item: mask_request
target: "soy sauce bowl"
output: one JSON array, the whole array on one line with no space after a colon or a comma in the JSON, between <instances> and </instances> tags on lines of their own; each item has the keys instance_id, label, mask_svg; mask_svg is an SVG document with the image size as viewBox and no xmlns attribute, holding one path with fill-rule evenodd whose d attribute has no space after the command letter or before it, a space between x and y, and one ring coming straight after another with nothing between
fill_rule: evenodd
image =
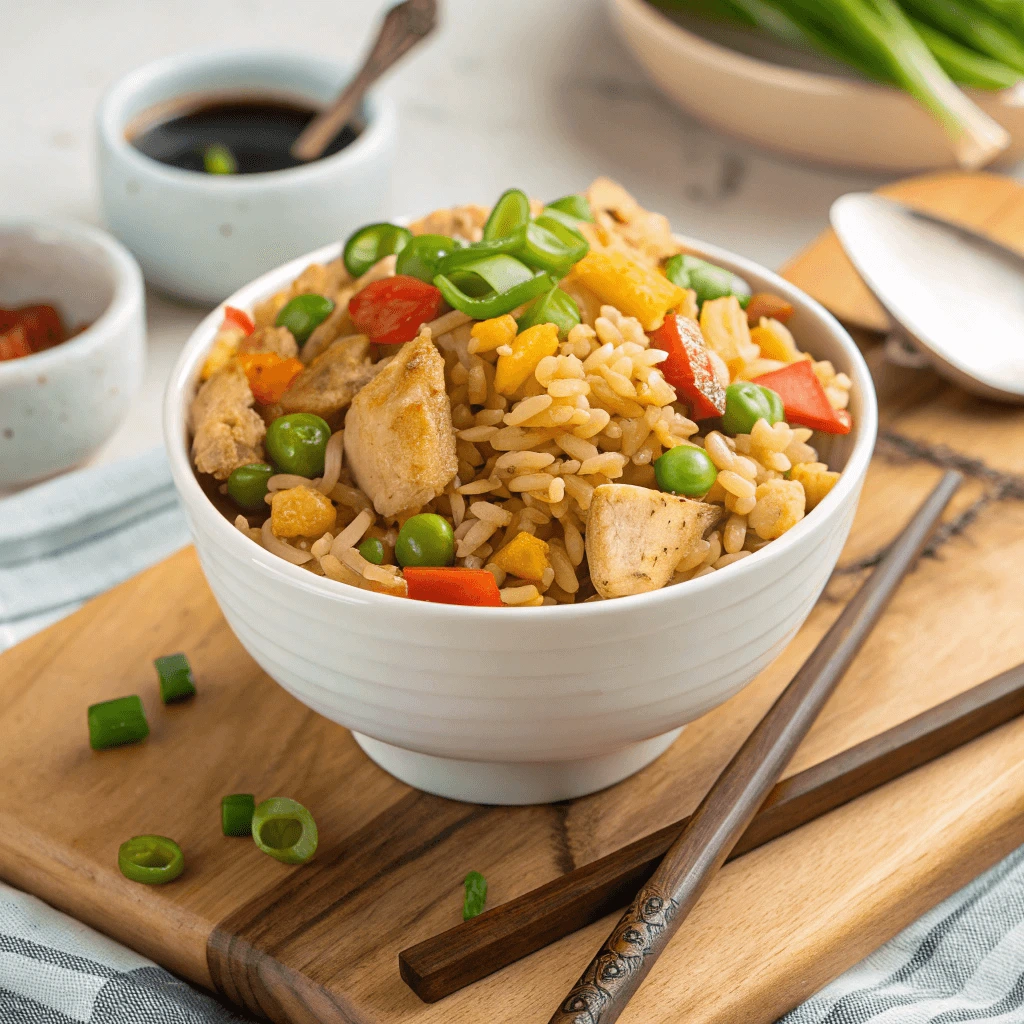
<instances>
[{"instance_id":1,"label":"soy sauce bowl","mask_svg":"<svg viewBox=\"0 0 1024 1024\"><path fill-rule=\"evenodd\" d=\"M246 93L292 98L318 108L335 97L351 74L347 65L324 57L270 48L220 48L178 55L151 63L127 75L111 88L100 103L96 120L101 198L107 224L135 255L149 284L175 297L202 304L215 304L248 281L286 260L348 235L355 227L383 217L388 207L396 131L395 109L387 99L371 96L364 102L359 135L340 152L298 167L264 173L219 175L179 169L142 154L126 137L126 129L147 110L196 96Z\"/></svg>"}]
</instances>

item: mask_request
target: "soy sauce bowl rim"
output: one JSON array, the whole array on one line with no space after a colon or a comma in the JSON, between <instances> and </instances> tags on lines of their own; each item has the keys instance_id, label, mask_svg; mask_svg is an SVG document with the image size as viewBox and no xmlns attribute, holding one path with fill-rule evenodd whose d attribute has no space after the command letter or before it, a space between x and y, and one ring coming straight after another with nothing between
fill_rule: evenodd
<instances>
[{"instance_id":1,"label":"soy sauce bowl rim","mask_svg":"<svg viewBox=\"0 0 1024 1024\"><path fill-rule=\"evenodd\" d=\"M101 97L96 114L97 131L104 145L141 173L157 177L177 186L201 190L209 188L240 191L273 187L289 187L302 181L342 171L345 164L356 164L369 157L395 133L396 113L394 101L370 91L364 99L365 123L354 140L338 152L295 167L272 171L221 175L177 168L145 155L126 138L125 129L130 119L123 110L131 97L148 84L191 64L201 68L216 66L218 62L246 61L257 71L267 62L290 62L295 66L309 69L312 65L349 75L351 69L346 63L329 57L286 48L240 46L195 49L149 62L129 72L112 85ZM286 88L277 83L267 82L261 85L231 87L240 91L251 88L256 96L261 89L308 101L318 111L320 102L299 88ZM185 85L163 100L156 100L148 106L189 94ZM341 78L339 87L349 79ZM213 93L215 88L201 90Z\"/></svg>"}]
</instances>

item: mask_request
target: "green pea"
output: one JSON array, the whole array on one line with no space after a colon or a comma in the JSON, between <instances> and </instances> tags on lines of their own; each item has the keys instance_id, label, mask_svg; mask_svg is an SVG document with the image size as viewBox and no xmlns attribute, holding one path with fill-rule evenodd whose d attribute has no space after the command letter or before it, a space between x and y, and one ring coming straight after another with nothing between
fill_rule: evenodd
<instances>
[{"instance_id":1,"label":"green pea","mask_svg":"<svg viewBox=\"0 0 1024 1024\"><path fill-rule=\"evenodd\" d=\"M230 497L240 508L253 511L266 509L264 498L268 492L267 483L276 470L264 463L253 463L236 468L230 475L227 482L227 490Z\"/></svg>"},{"instance_id":2,"label":"green pea","mask_svg":"<svg viewBox=\"0 0 1024 1024\"><path fill-rule=\"evenodd\" d=\"M358 547L358 551L361 556L368 561L377 565L382 565L385 553L383 544L381 540L377 538L367 538L360 543Z\"/></svg>"},{"instance_id":3,"label":"green pea","mask_svg":"<svg viewBox=\"0 0 1024 1024\"><path fill-rule=\"evenodd\" d=\"M326 447L332 431L329 426L320 416L308 413L293 413L276 418L268 427L265 442L267 452L275 466L283 472L313 478L323 475Z\"/></svg>"},{"instance_id":4,"label":"green pea","mask_svg":"<svg viewBox=\"0 0 1024 1024\"><path fill-rule=\"evenodd\" d=\"M415 236L399 252L396 263L396 274L412 276L431 284L438 273L438 265L441 259L458 248L454 240L446 236L430 234Z\"/></svg>"},{"instance_id":5,"label":"green pea","mask_svg":"<svg viewBox=\"0 0 1024 1024\"><path fill-rule=\"evenodd\" d=\"M396 559L401 566L431 566L435 567L451 565L454 559L454 537L451 525L441 516L431 513L423 513L411 517L400 529L395 547Z\"/></svg>"},{"instance_id":6,"label":"green pea","mask_svg":"<svg viewBox=\"0 0 1024 1024\"><path fill-rule=\"evenodd\" d=\"M665 265L665 273L669 280L681 287L694 289L699 303L731 295L736 296L744 309L749 302L751 294L750 288L744 280L726 269L691 255L680 254L670 258Z\"/></svg>"},{"instance_id":7,"label":"green pea","mask_svg":"<svg viewBox=\"0 0 1024 1024\"><path fill-rule=\"evenodd\" d=\"M319 294L312 293L295 296L282 308L275 321L276 326L285 327L290 331L299 345L304 344L314 329L318 326L333 312L335 305L333 301Z\"/></svg>"},{"instance_id":8,"label":"green pea","mask_svg":"<svg viewBox=\"0 0 1024 1024\"><path fill-rule=\"evenodd\" d=\"M738 381L729 385L726 390L726 410L722 418L722 429L730 435L749 434L758 419L765 419L770 425L780 421L784 418L783 404L778 394L770 389L749 381Z\"/></svg>"},{"instance_id":9,"label":"green pea","mask_svg":"<svg viewBox=\"0 0 1024 1024\"><path fill-rule=\"evenodd\" d=\"M705 494L715 482L717 477L717 470L712 460L703 449L687 445L679 445L670 449L653 462L657 482L661 490L690 497L698 497Z\"/></svg>"}]
</instances>

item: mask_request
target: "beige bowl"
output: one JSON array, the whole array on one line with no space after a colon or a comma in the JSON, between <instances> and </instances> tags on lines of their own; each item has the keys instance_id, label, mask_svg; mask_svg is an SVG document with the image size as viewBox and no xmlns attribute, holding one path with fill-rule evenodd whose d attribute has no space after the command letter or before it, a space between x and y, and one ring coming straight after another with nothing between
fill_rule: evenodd
<instances>
[{"instance_id":1,"label":"beige bowl","mask_svg":"<svg viewBox=\"0 0 1024 1024\"><path fill-rule=\"evenodd\" d=\"M688 113L717 128L775 151L819 163L877 171L906 173L956 167L952 145L938 124L911 98L897 90L828 71L823 61L820 68L792 66L792 51L770 45L760 47L756 56L697 34L657 10L645 0L608 0L613 22L624 40L662 91ZM1024 159L1024 91L1020 87L998 93L971 91L978 104L1008 130L1013 141L1000 163ZM749 41L749 33L736 33L738 44Z\"/></svg>"}]
</instances>

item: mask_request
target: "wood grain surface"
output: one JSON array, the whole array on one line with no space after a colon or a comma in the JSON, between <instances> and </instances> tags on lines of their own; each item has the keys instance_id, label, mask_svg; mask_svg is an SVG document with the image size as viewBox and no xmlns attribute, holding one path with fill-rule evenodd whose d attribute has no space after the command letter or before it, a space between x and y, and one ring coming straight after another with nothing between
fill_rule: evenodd
<instances>
[{"instance_id":1,"label":"wood grain surface","mask_svg":"<svg viewBox=\"0 0 1024 1024\"><path fill-rule=\"evenodd\" d=\"M968 476L934 551L912 573L789 766L793 775L1024 660L1019 618L1024 594L1024 413L961 395L932 374L890 369L870 340L865 344L882 402L882 435L849 543L824 596L786 652L742 693L686 729L671 750L640 774L602 793L565 804L532 808L480 808L415 793L369 763L346 731L316 716L283 692L245 655L216 608L191 549L184 551L0 658L0 875L173 969L276 1021L360 1024L463 1024L544 1021L613 923L608 917L436 1004L424 1005L398 977L397 952L459 922L463 877L470 868L486 874L491 906L506 901L689 813L835 617L859 580L950 464ZM1018 720L725 866L620 1020L635 1023L772 1021L1024 840L1024 722ZM219 797L240 791L296 797L312 810L320 826L321 848L311 865L292 869L261 855L252 843L219 835ZM173 835L183 846L188 867L179 882L154 889L131 884L116 872L117 846L140 831ZM153 732L144 744L95 754L87 745L84 710L91 702L135 692L142 696ZM194 663L199 693L188 705L160 705L152 658L184 649Z\"/></svg>"}]
</instances>

